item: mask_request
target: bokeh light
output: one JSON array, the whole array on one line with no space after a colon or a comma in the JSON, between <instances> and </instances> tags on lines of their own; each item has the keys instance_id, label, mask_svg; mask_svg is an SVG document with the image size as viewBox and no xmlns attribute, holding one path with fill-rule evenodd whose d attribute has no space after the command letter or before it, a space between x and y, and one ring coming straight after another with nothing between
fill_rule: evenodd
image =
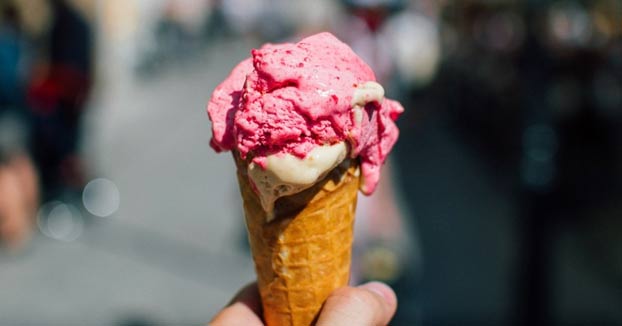
<instances>
[{"instance_id":1,"label":"bokeh light","mask_svg":"<svg viewBox=\"0 0 622 326\"><path fill-rule=\"evenodd\" d=\"M83 231L84 223L82 216L77 208L73 205L57 201L52 201L41 206L37 215L37 223L40 230L43 234L53 239L62 241L71 242L79 238Z\"/></svg>"},{"instance_id":2,"label":"bokeh light","mask_svg":"<svg viewBox=\"0 0 622 326\"><path fill-rule=\"evenodd\" d=\"M82 196L83 203L88 212L99 217L106 217L112 215L118 210L120 203L120 194L116 185L110 180L103 178L98 178L89 182L85 187Z\"/></svg>"}]
</instances>

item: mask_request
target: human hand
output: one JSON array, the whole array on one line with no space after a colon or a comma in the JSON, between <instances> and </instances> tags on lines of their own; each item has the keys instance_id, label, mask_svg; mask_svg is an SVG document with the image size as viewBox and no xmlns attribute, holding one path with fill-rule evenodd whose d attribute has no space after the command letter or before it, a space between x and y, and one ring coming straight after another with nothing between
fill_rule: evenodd
<instances>
[{"instance_id":1,"label":"human hand","mask_svg":"<svg viewBox=\"0 0 622 326\"><path fill-rule=\"evenodd\" d=\"M383 283L371 282L357 287L345 287L335 290L327 299L319 315L316 326L352 325L357 326L386 326L395 313L397 306L397 298L392 289ZM208 325L213 326L246 325L251 326L264 326L261 316L261 304L257 284L253 282L245 287L233 298L231 302L216 315Z\"/></svg>"}]
</instances>

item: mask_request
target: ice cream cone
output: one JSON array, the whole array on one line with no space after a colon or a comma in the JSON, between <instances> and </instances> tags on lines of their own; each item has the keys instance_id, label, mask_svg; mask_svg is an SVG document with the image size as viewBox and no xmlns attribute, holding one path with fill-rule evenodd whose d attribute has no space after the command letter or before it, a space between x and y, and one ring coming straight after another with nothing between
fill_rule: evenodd
<instances>
[{"instance_id":1,"label":"ice cream cone","mask_svg":"<svg viewBox=\"0 0 622 326\"><path fill-rule=\"evenodd\" d=\"M355 209L358 190L367 196L372 194L378 182L380 169L400 133L394 122L404 109L399 103L384 97L384 89L377 81L371 68L345 44L329 33L320 33L306 38L297 43L267 44L251 51L251 57L240 62L226 79L213 91L207 109L212 125L211 147L218 152L232 151L238 168L238 176L252 253L255 263L265 322L269 326L312 325L322 305L332 291L347 284L349 279Z\"/></svg>"},{"instance_id":2,"label":"ice cream cone","mask_svg":"<svg viewBox=\"0 0 622 326\"><path fill-rule=\"evenodd\" d=\"M241 194L243 198L246 222L250 244L257 274L265 322L269 326L308 326L313 323L325 300L332 291L347 284L349 279L354 217L359 183L359 172L358 161L348 159L328 173L328 175L310 188L294 195L279 198L275 205L274 219L268 222L267 214L263 208L257 195L253 190L247 175L247 163L237 158L238 178Z\"/></svg>"}]
</instances>

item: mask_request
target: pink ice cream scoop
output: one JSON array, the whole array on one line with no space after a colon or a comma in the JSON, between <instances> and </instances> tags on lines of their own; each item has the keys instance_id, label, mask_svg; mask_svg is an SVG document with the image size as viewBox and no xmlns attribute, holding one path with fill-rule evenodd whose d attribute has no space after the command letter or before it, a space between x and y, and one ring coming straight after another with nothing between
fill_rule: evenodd
<instances>
[{"instance_id":1,"label":"pink ice cream scoop","mask_svg":"<svg viewBox=\"0 0 622 326\"><path fill-rule=\"evenodd\" d=\"M207 108L208 114L213 124L213 137L210 144L218 152L236 150L243 159L250 158L252 162L265 169L268 157L288 154L303 160L315 148L344 142L351 158L359 158L363 177L361 191L365 194L372 194L379 179L380 168L397 139L399 132L394 122L404 109L398 102L384 98L384 90L376 82L375 75L368 65L345 44L329 33L321 33L306 38L297 43L269 44L251 51L251 57L241 62L214 91Z\"/></svg>"}]
</instances>

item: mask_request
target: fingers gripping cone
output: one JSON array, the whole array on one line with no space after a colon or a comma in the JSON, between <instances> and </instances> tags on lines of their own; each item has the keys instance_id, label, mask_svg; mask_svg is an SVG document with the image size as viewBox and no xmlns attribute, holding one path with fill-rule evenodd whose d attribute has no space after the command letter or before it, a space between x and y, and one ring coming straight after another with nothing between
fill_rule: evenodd
<instances>
[{"instance_id":1,"label":"fingers gripping cone","mask_svg":"<svg viewBox=\"0 0 622 326\"><path fill-rule=\"evenodd\" d=\"M238 167L238 179L244 206L247 229L256 270L265 321L268 326L307 326L312 324L328 295L337 288L347 285L349 278L353 233L353 226L359 180L359 170L356 161L347 160L332 171L322 180L310 188L300 193L278 199L275 206L275 218L269 222L258 197L249 183L246 171L246 162L236 159Z\"/></svg>"}]
</instances>

